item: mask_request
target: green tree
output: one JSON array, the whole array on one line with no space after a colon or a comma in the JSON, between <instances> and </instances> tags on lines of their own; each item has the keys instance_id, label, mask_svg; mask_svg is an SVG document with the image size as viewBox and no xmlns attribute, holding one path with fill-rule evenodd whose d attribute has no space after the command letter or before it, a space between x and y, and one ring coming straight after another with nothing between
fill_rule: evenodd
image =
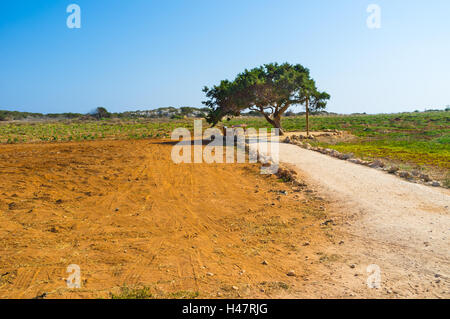
<instances>
[{"instance_id":1,"label":"green tree","mask_svg":"<svg viewBox=\"0 0 450 319\"><path fill-rule=\"evenodd\" d=\"M326 101L330 99L330 95L327 93L318 91L314 80L308 77L305 81L300 94L299 99L300 103L298 104L304 105L305 109L306 127L306 132L309 137L309 115L310 111L316 112L322 110L326 108Z\"/></svg>"},{"instance_id":2,"label":"green tree","mask_svg":"<svg viewBox=\"0 0 450 319\"><path fill-rule=\"evenodd\" d=\"M107 108L101 107L97 107L93 114L93 116L97 118L97 119L108 118L112 115L105 109Z\"/></svg>"},{"instance_id":3,"label":"green tree","mask_svg":"<svg viewBox=\"0 0 450 319\"><path fill-rule=\"evenodd\" d=\"M314 81L310 76L308 69L299 64L293 65L286 63L280 65L276 63L270 63L241 73L232 81L224 80L211 88L206 87L202 90L206 93L207 100L202 103L210 109L206 117L207 121L214 126L225 116L238 116L244 109L261 113L273 127L280 129L280 134L284 134L281 124L281 117L292 105L303 105L308 115L310 110L317 111L326 107L326 102L330 97L327 93L318 91ZM307 130L309 133L309 119L307 115Z\"/></svg>"}]
</instances>

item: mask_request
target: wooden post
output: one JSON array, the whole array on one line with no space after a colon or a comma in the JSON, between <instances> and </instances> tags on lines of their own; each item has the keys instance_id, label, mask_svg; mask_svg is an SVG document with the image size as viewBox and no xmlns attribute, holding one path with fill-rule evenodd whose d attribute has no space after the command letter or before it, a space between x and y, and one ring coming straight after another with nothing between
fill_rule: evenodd
<instances>
[{"instance_id":1,"label":"wooden post","mask_svg":"<svg viewBox=\"0 0 450 319\"><path fill-rule=\"evenodd\" d=\"M305 108L306 112L306 128L307 136L309 136L309 99L306 99L306 104Z\"/></svg>"}]
</instances>

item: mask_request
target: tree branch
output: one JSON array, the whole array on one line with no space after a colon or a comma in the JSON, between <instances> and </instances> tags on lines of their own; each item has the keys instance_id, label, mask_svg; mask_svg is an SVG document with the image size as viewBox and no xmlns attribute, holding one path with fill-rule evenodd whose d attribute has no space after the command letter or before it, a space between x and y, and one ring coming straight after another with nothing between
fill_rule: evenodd
<instances>
[{"instance_id":1,"label":"tree branch","mask_svg":"<svg viewBox=\"0 0 450 319\"><path fill-rule=\"evenodd\" d=\"M265 113L263 107L260 107L259 110L260 113L263 114L266 119L270 124L274 126L275 122Z\"/></svg>"}]
</instances>

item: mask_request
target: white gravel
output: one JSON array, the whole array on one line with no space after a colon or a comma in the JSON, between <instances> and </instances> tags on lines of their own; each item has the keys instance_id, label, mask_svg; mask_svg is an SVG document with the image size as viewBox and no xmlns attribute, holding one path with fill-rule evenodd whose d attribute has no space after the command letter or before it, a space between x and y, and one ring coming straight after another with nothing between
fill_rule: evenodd
<instances>
[{"instance_id":1,"label":"white gravel","mask_svg":"<svg viewBox=\"0 0 450 319\"><path fill-rule=\"evenodd\" d=\"M411 183L379 170L341 160L316 152L304 149L291 144L279 143L279 161L294 165L305 179L308 185L317 191L318 195L330 201L330 215L339 222L338 228L353 241L339 248L340 253L364 265L375 264L379 265L383 274L383 291L388 294L394 293L396 297L450 297L450 190ZM375 296L364 285L352 283L345 275L336 283L350 288L358 296Z\"/></svg>"}]
</instances>

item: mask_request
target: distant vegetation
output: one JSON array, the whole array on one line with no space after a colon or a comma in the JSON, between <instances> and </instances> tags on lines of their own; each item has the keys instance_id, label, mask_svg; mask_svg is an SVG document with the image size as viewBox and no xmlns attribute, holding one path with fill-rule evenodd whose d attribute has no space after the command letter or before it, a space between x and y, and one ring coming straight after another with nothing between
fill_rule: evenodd
<instances>
[{"instance_id":1,"label":"distant vegetation","mask_svg":"<svg viewBox=\"0 0 450 319\"><path fill-rule=\"evenodd\" d=\"M52 113L48 114L25 112L0 110L0 121L13 121L36 120L61 120L74 119L89 120L109 118L125 119L148 118L156 119L157 118L164 118L177 119L197 117L205 117L209 108L182 107L178 108L172 107L165 107L152 110L136 111L130 111L119 113L109 113L105 107L98 107L92 112L87 114L75 113Z\"/></svg>"},{"instance_id":2,"label":"distant vegetation","mask_svg":"<svg viewBox=\"0 0 450 319\"><path fill-rule=\"evenodd\" d=\"M28 120L49 119L69 119L80 118L84 116L83 114L75 113L54 113L46 114L38 113L24 112L14 111L0 110L0 121L24 120Z\"/></svg>"},{"instance_id":3,"label":"distant vegetation","mask_svg":"<svg viewBox=\"0 0 450 319\"><path fill-rule=\"evenodd\" d=\"M185 107L176 108L174 107L165 107L163 108L159 108L154 110L136 111L132 111L121 113L119 113L117 117L124 118L163 118L178 119L198 117L205 117L209 109L205 108Z\"/></svg>"}]
</instances>

